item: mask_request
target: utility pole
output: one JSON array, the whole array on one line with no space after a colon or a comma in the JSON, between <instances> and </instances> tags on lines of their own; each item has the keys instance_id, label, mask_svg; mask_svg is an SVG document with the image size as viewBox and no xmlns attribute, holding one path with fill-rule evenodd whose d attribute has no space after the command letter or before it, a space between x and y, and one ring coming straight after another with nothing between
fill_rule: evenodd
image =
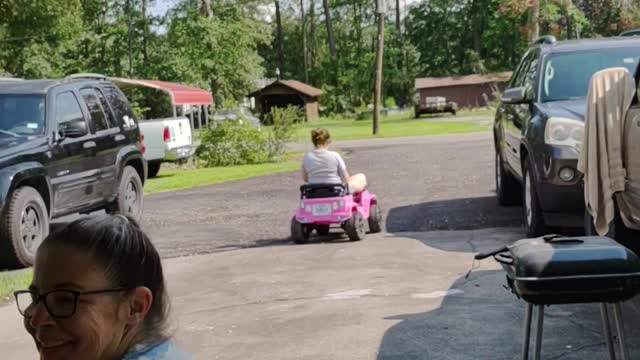
<instances>
[{"instance_id":1,"label":"utility pole","mask_svg":"<svg viewBox=\"0 0 640 360\"><path fill-rule=\"evenodd\" d=\"M382 88L383 66L384 38L384 33L385 11L386 7L385 0L376 0L377 4L378 28L377 47L376 52L375 71L374 94L374 103L373 126L373 135L377 135L379 131L379 124L381 104L381 92Z\"/></svg>"}]
</instances>

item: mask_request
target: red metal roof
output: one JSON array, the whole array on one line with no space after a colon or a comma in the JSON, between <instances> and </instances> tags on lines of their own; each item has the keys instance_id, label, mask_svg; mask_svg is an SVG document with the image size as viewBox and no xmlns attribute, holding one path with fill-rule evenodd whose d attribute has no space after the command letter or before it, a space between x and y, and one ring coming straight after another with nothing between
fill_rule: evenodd
<instances>
[{"instance_id":1,"label":"red metal roof","mask_svg":"<svg viewBox=\"0 0 640 360\"><path fill-rule=\"evenodd\" d=\"M213 98L210 92L199 88L184 85L176 83L154 80L144 80L117 78L110 78L117 86L143 86L158 89L164 91L170 95L175 106L176 105L209 105L213 104Z\"/></svg>"},{"instance_id":2,"label":"red metal roof","mask_svg":"<svg viewBox=\"0 0 640 360\"><path fill-rule=\"evenodd\" d=\"M420 89L444 87L467 85L480 84L496 82L507 82L511 77L512 72L502 72L504 73L499 73L483 75L472 75L448 77L439 77L419 78L415 80L415 88Z\"/></svg>"}]
</instances>

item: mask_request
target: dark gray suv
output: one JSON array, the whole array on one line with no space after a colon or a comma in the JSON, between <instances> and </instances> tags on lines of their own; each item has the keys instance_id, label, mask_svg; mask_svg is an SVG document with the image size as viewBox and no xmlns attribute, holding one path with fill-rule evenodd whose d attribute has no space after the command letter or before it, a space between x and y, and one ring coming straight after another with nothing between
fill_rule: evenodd
<instances>
[{"instance_id":1,"label":"dark gray suv","mask_svg":"<svg viewBox=\"0 0 640 360\"><path fill-rule=\"evenodd\" d=\"M71 214L105 210L110 213L127 215L139 220L143 210L143 186L147 172L147 165L143 156L144 148L138 125L128 101L124 94L108 80L87 75L58 80L26 80L0 79L0 269L32 265L37 248L49 231L49 220Z\"/></svg>"},{"instance_id":2,"label":"dark gray suv","mask_svg":"<svg viewBox=\"0 0 640 360\"><path fill-rule=\"evenodd\" d=\"M624 37L557 42L554 37L548 36L538 40L530 47L513 75L508 88L503 95L495 117L494 132L497 195L500 205L516 205L522 203L527 236L538 236L547 232L549 226L583 227L585 212L581 177L576 168L584 131L585 101L591 76L597 71L612 67L625 67L634 75L638 66L640 55L640 37Z\"/></svg>"}]
</instances>

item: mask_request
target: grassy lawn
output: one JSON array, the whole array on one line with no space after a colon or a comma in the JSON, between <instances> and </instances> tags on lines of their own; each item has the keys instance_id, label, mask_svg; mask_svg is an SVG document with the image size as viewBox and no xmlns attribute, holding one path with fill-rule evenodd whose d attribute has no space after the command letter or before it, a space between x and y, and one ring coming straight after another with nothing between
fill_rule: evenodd
<instances>
[{"instance_id":1,"label":"grassy lawn","mask_svg":"<svg viewBox=\"0 0 640 360\"><path fill-rule=\"evenodd\" d=\"M209 168L195 169L162 169L157 178L149 179L145 186L145 194L162 192L174 190L184 189L242 179L271 174L296 170L300 167L300 161L291 159L285 162L254 165L249 165Z\"/></svg>"},{"instance_id":2,"label":"grassy lawn","mask_svg":"<svg viewBox=\"0 0 640 360\"><path fill-rule=\"evenodd\" d=\"M12 295L14 291L27 289L31 282L33 273L31 269L25 270L11 271L5 272L0 272L0 304L8 299L12 299Z\"/></svg>"},{"instance_id":3,"label":"grassy lawn","mask_svg":"<svg viewBox=\"0 0 640 360\"><path fill-rule=\"evenodd\" d=\"M414 119L411 112L382 117L380 123L380 132L378 136L382 138L448 134L486 131L491 128L487 124L472 120L452 121L439 121L437 116L424 116L419 119ZM324 127L330 130L333 140L348 140L372 138L372 119L356 120L336 118L325 118L304 124L297 128L296 141L306 141L310 130L317 127ZM470 112L460 112L457 116L471 116L486 117L492 113L485 111L472 111Z\"/></svg>"}]
</instances>

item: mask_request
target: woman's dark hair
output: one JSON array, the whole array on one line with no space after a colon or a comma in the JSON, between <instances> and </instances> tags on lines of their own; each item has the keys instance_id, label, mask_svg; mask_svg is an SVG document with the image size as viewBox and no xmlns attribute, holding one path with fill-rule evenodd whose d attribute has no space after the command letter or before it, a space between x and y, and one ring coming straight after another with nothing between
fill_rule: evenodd
<instances>
[{"instance_id":1,"label":"woman's dark hair","mask_svg":"<svg viewBox=\"0 0 640 360\"><path fill-rule=\"evenodd\" d=\"M330 139L330 134L328 130L324 128L318 128L311 131L311 138L313 143L315 147L326 145Z\"/></svg>"},{"instance_id":2,"label":"woman's dark hair","mask_svg":"<svg viewBox=\"0 0 640 360\"><path fill-rule=\"evenodd\" d=\"M153 301L144 323L145 338L153 340L164 340L167 336L165 332L169 307L161 260L159 254L148 237L140 228L136 221L122 215L99 215L84 217L49 235L43 242L41 246L60 245L68 246L95 259L104 269L107 277L114 287L130 288L147 287L153 295Z\"/></svg>"}]
</instances>

